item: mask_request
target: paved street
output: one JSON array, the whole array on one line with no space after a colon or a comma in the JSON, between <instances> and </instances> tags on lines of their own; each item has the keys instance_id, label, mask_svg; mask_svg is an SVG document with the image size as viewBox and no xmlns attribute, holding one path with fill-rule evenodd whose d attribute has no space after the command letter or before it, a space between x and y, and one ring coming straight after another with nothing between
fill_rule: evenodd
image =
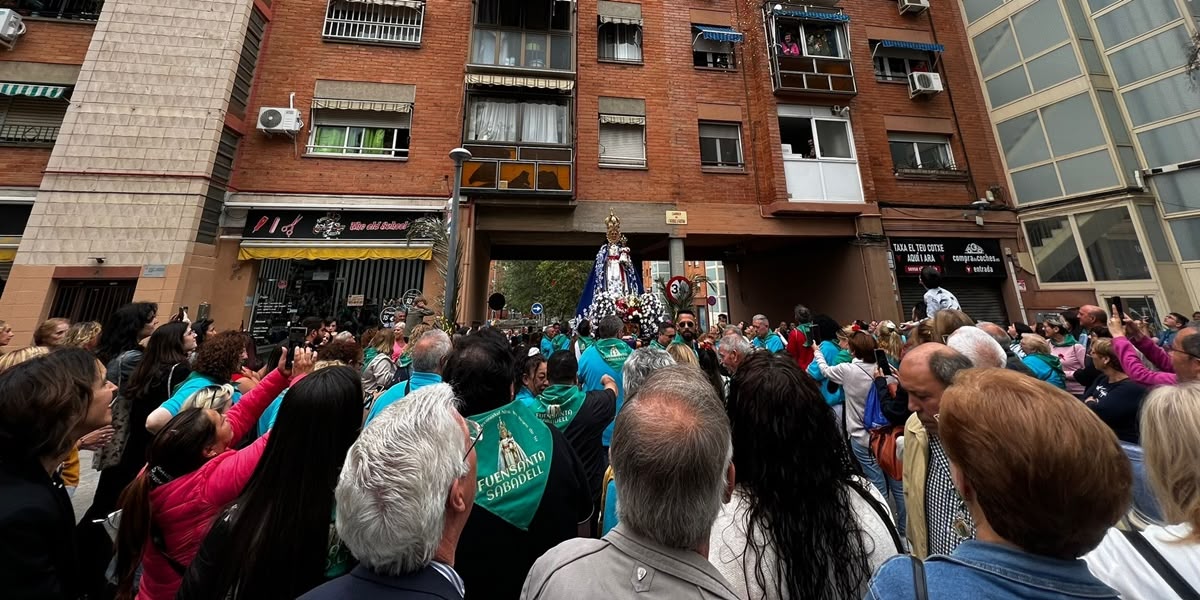
<instances>
[{"instance_id":1,"label":"paved street","mask_svg":"<svg viewBox=\"0 0 1200 600\"><path fill-rule=\"evenodd\" d=\"M90 451L80 451L81 472L79 485L72 499L75 512L76 520L80 519L91 503L99 477L99 472L91 468L94 453Z\"/></svg>"}]
</instances>

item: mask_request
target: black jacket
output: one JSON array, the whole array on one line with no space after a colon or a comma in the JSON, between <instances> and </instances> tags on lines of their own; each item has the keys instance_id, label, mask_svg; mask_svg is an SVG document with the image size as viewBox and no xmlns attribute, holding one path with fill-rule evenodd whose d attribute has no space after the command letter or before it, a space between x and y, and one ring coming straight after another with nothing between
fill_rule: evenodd
<instances>
[{"instance_id":1,"label":"black jacket","mask_svg":"<svg viewBox=\"0 0 1200 600\"><path fill-rule=\"evenodd\" d=\"M61 482L47 474L39 463L16 463L0 459L0 596L10 600L53 600L74 599L80 596L72 504Z\"/></svg>"}]
</instances>

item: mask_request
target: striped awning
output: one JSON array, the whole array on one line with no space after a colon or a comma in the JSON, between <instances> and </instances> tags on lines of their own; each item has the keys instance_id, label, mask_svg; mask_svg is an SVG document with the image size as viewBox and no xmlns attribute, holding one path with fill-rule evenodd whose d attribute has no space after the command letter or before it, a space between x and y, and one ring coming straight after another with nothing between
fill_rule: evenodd
<instances>
[{"instance_id":1,"label":"striped awning","mask_svg":"<svg viewBox=\"0 0 1200 600\"><path fill-rule=\"evenodd\" d=\"M811 21L825 21L843 23L850 21L850 16L840 12L803 11L799 10L780 9L772 11L775 16L789 17Z\"/></svg>"},{"instance_id":2,"label":"striped awning","mask_svg":"<svg viewBox=\"0 0 1200 600\"><path fill-rule=\"evenodd\" d=\"M696 28L699 32L699 36L707 40L719 42L741 42L743 39L743 34L729 27L724 27L704 25L697 25Z\"/></svg>"},{"instance_id":3,"label":"striped awning","mask_svg":"<svg viewBox=\"0 0 1200 600\"><path fill-rule=\"evenodd\" d=\"M425 6L425 2L418 0L346 0L350 2L388 6L403 7L415 9L420 9Z\"/></svg>"},{"instance_id":4,"label":"striped awning","mask_svg":"<svg viewBox=\"0 0 1200 600\"><path fill-rule=\"evenodd\" d=\"M315 109L352 110L408 113L412 112L412 104L405 102L390 102L336 99L314 98L312 106Z\"/></svg>"},{"instance_id":5,"label":"striped awning","mask_svg":"<svg viewBox=\"0 0 1200 600\"><path fill-rule=\"evenodd\" d=\"M468 74L465 80L467 84L472 85L515 87L569 91L573 90L575 81L560 79L481 74Z\"/></svg>"},{"instance_id":6,"label":"striped awning","mask_svg":"<svg viewBox=\"0 0 1200 600\"><path fill-rule=\"evenodd\" d=\"M19 83L0 83L0 95L13 96L20 96L39 97L55 99L61 98L66 91L66 87L62 86L54 86Z\"/></svg>"},{"instance_id":7,"label":"striped awning","mask_svg":"<svg viewBox=\"0 0 1200 600\"><path fill-rule=\"evenodd\" d=\"M600 24L608 23L617 24L636 25L640 26L644 24L642 18L630 18L614 16L610 16L602 14L598 16Z\"/></svg>"},{"instance_id":8,"label":"striped awning","mask_svg":"<svg viewBox=\"0 0 1200 600\"><path fill-rule=\"evenodd\" d=\"M893 40L880 40L880 46L886 48L895 48L929 52L941 53L945 50L944 45L939 44Z\"/></svg>"},{"instance_id":9,"label":"striped awning","mask_svg":"<svg viewBox=\"0 0 1200 600\"><path fill-rule=\"evenodd\" d=\"M643 116L613 115L601 114L599 118L601 124L641 125L646 125L646 118Z\"/></svg>"}]
</instances>

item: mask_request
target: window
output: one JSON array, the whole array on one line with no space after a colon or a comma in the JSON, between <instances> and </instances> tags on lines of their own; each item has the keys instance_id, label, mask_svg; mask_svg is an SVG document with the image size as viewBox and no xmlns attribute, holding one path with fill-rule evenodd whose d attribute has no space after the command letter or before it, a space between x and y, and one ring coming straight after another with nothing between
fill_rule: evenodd
<instances>
[{"instance_id":1,"label":"window","mask_svg":"<svg viewBox=\"0 0 1200 600\"><path fill-rule=\"evenodd\" d=\"M536 69L569 70L573 68L574 38L572 34L571 15L573 4L566 2L519 2L515 0L481 0L477 3L476 20L470 61L474 64Z\"/></svg>"},{"instance_id":2,"label":"window","mask_svg":"<svg viewBox=\"0 0 1200 600\"><path fill-rule=\"evenodd\" d=\"M373 111L316 109L314 113L314 124L310 135L309 152L314 154L351 156L362 158L408 158L410 135L410 113Z\"/></svg>"},{"instance_id":3,"label":"window","mask_svg":"<svg viewBox=\"0 0 1200 600\"><path fill-rule=\"evenodd\" d=\"M1100 16L1093 18L1101 39L1106 48L1111 48L1175 20L1180 17L1177 5L1171 0L1134 0Z\"/></svg>"},{"instance_id":4,"label":"window","mask_svg":"<svg viewBox=\"0 0 1200 600\"><path fill-rule=\"evenodd\" d=\"M1173 233L1180 252L1181 260L1186 261L1195 261L1200 260L1200 218L1187 218L1167 221Z\"/></svg>"},{"instance_id":5,"label":"window","mask_svg":"<svg viewBox=\"0 0 1200 600\"><path fill-rule=\"evenodd\" d=\"M0 96L0 145L11 145L30 146L53 145L56 140L69 103L66 99L36 98L24 96Z\"/></svg>"},{"instance_id":6,"label":"window","mask_svg":"<svg viewBox=\"0 0 1200 600\"><path fill-rule=\"evenodd\" d=\"M953 170L955 166L948 137L935 135L919 135L909 134L905 135L891 134L889 138L889 145L894 168L905 169Z\"/></svg>"},{"instance_id":7,"label":"window","mask_svg":"<svg viewBox=\"0 0 1200 600\"><path fill-rule=\"evenodd\" d=\"M1082 75L1076 54L1070 42L1070 34L1058 0L1040 0L970 40L976 51L990 106L996 108Z\"/></svg>"},{"instance_id":8,"label":"window","mask_svg":"<svg viewBox=\"0 0 1200 600\"><path fill-rule=\"evenodd\" d=\"M1162 224L1163 220L1152 205L1140 204L1137 209L1152 249L1155 262L1173 262L1171 251L1167 242Z\"/></svg>"},{"instance_id":9,"label":"window","mask_svg":"<svg viewBox=\"0 0 1200 600\"><path fill-rule=\"evenodd\" d=\"M1196 194L1195 190L1200 189L1200 170L1194 169L1187 169L1174 172L1160 174L1150 178L1164 212L1169 215L1182 212L1200 210L1200 195Z\"/></svg>"},{"instance_id":10,"label":"window","mask_svg":"<svg viewBox=\"0 0 1200 600\"><path fill-rule=\"evenodd\" d=\"M1148 167L1156 167L1168 165L1192 159L1200 155L1200 117L1137 133L1137 137L1145 154Z\"/></svg>"},{"instance_id":11,"label":"window","mask_svg":"<svg viewBox=\"0 0 1200 600\"><path fill-rule=\"evenodd\" d=\"M1126 207L1121 206L1074 216L1094 280L1107 281L1150 279L1151 275L1131 217Z\"/></svg>"},{"instance_id":12,"label":"window","mask_svg":"<svg viewBox=\"0 0 1200 600\"><path fill-rule=\"evenodd\" d=\"M570 143L572 130L568 103L564 100L523 100L475 97L471 99L468 114L467 139L473 142L496 142L549 144L564 145Z\"/></svg>"},{"instance_id":13,"label":"window","mask_svg":"<svg viewBox=\"0 0 1200 600\"><path fill-rule=\"evenodd\" d=\"M714 315L727 314L726 301L725 269L722 262L710 261L705 262L706 285L708 289L708 293L716 299L716 303L712 306L711 311ZM712 324L716 324L716 318L713 318Z\"/></svg>"},{"instance_id":14,"label":"window","mask_svg":"<svg viewBox=\"0 0 1200 600\"><path fill-rule=\"evenodd\" d=\"M1058 0L1039 0L1012 16L1012 28L1015 33L1021 53L1024 57L1029 58L1049 49L1069 39L1070 35L1067 29L1063 14Z\"/></svg>"},{"instance_id":15,"label":"window","mask_svg":"<svg viewBox=\"0 0 1200 600\"><path fill-rule=\"evenodd\" d=\"M365 42L377 44L420 45L425 5L422 0L406 0L394 2L366 2L350 0L331 0L328 5L322 37L332 40Z\"/></svg>"},{"instance_id":16,"label":"window","mask_svg":"<svg viewBox=\"0 0 1200 600\"><path fill-rule=\"evenodd\" d=\"M1159 74L1186 64L1186 50L1190 45L1190 40L1185 27L1181 25L1175 27L1109 55L1113 73L1119 85L1123 86Z\"/></svg>"},{"instance_id":17,"label":"window","mask_svg":"<svg viewBox=\"0 0 1200 600\"><path fill-rule=\"evenodd\" d=\"M1073 229L1067 217L1060 216L1028 221L1025 225L1027 237L1037 270L1039 281L1045 283L1083 282L1087 279L1080 256Z\"/></svg>"},{"instance_id":18,"label":"window","mask_svg":"<svg viewBox=\"0 0 1200 600\"><path fill-rule=\"evenodd\" d=\"M230 112L236 115L244 117L253 80L254 73L260 50L264 37L268 19L255 6L251 12L241 51L233 86L228 103Z\"/></svg>"},{"instance_id":19,"label":"window","mask_svg":"<svg viewBox=\"0 0 1200 600\"><path fill-rule=\"evenodd\" d=\"M779 123L785 155L808 159L853 159L848 125L848 121L840 119L830 119L807 117L779 116Z\"/></svg>"},{"instance_id":20,"label":"window","mask_svg":"<svg viewBox=\"0 0 1200 600\"><path fill-rule=\"evenodd\" d=\"M1071 45L1067 44L1029 61L1026 65L1033 91L1037 92L1080 75L1079 65L1076 55Z\"/></svg>"},{"instance_id":21,"label":"window","mask_svg":"<svg viewBox=\"0 0 1200 600\"><path fill-rule=\"evenodd\" d=\"M962 0L968 22L968 24L977 20L1003 4L1007 0Z\"/></svg>"},{"instance_id":22,"label":"window","mask_svg":"<svg viewBox=\"0 0 1200 600\"><path fill-rule=\"evenodd\" d=\"M1200 82L1185 72L1121 93L1134 128L1191 112L1200 110L1200 97L1196 93L1196 89Z\"/></svg>"},{"instance_id":23,"label":"window","mask_svg":"<svg viewBox=\"0 0 1200 600\"><path fill-rule=\"evenodd\" d=\"M646 163L645 132L645 118L636 116L610 115L601 115L599 130L600 154L600 164L604 166L627 166L644 167Z\"/></svg>"},{"instance_id":24,"label":"window","mask_svg":"<svg viewBox=\"0 0 1200 600\"><path fill-rule=\"evenodd\" d=\"M634 24L608 23L602 23L599 27L598 40L599 44L598 53L599 60L606 60L637 63L642 63L642 27Z\"/></svg>"},{"instance_id":25,"label":"window","mask_svg":"<svg viewBox=\"0 0 1200 600\"><path fill-rule=\"evenodd\" d=\"M711 167L725 167L742 168L743 164L740 133L740 126L736 124L700 123L700 136L701 165Z\"/></svg>"},{"instance_id":26,"label":"window","mask_svg":"<svg viewBox=\"0 0 1200 600\"><path fill-rule=\"evenodd\" d=\"M727 41L718 41L705 38L698 30L694 29L692 34L695 38L693 45L693 63L695 67L723 69L736 69L736 63L733 42Z\"/></svg>"},{"instance_id":27,"label":"window","mask_svg":"<svg viewBox=\"0 0 1200 600\"><path fill-rule=\"evenodd\" d=\"M903 49L878 47L876 51L874 61L874 71L877 81L895 81L906 82L909 74L915 72L929 72L935 61L931 53Z\"/></svg>"}]
</instances>

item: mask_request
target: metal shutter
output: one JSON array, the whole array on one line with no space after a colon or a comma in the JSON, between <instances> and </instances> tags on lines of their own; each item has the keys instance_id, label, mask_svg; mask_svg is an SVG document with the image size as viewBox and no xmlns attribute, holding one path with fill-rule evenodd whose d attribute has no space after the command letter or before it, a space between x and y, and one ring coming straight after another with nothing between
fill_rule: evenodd
<instances>
[{"instance_id":1,"label":"metal shutter","mask_svg":"<svg viewBox=\"0 0 1200 600\"><path fill-rule=\"evenodd\" d=\"M980 279L956 279L950 278L943 281L943 287L955 294L963 311L977 321L988 321L996 323L1007 323L1007 318L1003 302L1002 286L1003 280L999 279L984 280ZM913 307L923 302L924 288L916 278L901 278L899 284L905 320L910 317Z\"/></svg>"},{"instance_id":2,"label":"metal shutter","mask_svg":"<svg viewBox=\"0 0 1200 600\"><path fill-rule=\"evenodd\" d=\"M641 165L645 163L644 126L620 124L605 123L600 125L600 149L601 163L632 164Z\"/></svg>"},{"instance_id":3,"label":"metal shutter","mask_svg":"<svg viewBox=\"0 0 1200 600\"><path fill-rule=\"evenodd\" d=\"M0 140L16 142L34 142L53 143L56 139L70 102L63 99L38 98L21 96L0 97Z\"/></svg>"}]
</instances>

